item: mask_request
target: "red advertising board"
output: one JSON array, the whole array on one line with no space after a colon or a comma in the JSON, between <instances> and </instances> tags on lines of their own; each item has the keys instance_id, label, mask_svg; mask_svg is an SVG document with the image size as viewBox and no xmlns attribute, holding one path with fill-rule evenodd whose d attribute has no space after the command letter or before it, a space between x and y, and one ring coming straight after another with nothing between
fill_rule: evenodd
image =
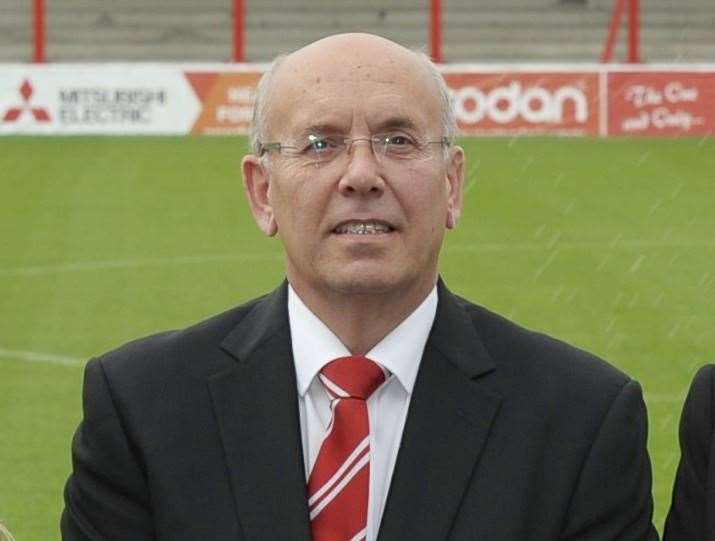
<instances>
[{"instance_id":1,"label":"red advertising board","mask_svg":"<svg viewBox=\"0 0 715 541\"><path fill-rule=\"evenodd\" d=\"M715 136L715 64L689 65L494 65L462 64L440 66L453 97L459 132L466 135L664 136ZM216 65L154 65L128 64L89 65L0 65L0 134L186 134L223 135L246 134L250 132L256 85L266 66L258 64Z\"/></svg>"},{"instance_id":2,"label":"red advertising board","mask_svg":"<svg viewBox=\"0 0 715 541\"><path fill-rule=\"evenodd\" d=\"M609 135L684 136L691 135L698 136L715 134L715 72L690 72L686 71L658 72L633 71L633 72L612 72L608 74L609 111L608 117Z\"/></svg>"},{"instance_id":3,"label":"red advertising board","mask_svg":"<svg viewBox=\"0 0 715 541\"><path fill-rule=\"evenodd\" d=\"M453 94L458 125L462 134L493 134L497 135L528 134L595 135L599 133L600 110L599 101L598 72L531 72L505 71L498 73L445 72L445 79Z\"/></svg>"}]
</instances>

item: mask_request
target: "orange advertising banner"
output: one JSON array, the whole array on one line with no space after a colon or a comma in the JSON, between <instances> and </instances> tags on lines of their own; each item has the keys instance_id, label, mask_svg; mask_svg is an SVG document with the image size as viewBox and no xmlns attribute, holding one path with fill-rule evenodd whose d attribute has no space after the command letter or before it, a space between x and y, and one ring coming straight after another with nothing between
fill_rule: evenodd
<instances>
[{"instance_id":1,"label":"orange advertising banner","mask_svg":"<svg viewBox=\"0 0 715 541\"><path fill-rule=\"evenodd\" d=\"M464 134L502 135L537 134L582 135L598 135L600 122L599 91L599 74L595 72L531 72L505 71L496 73L449 72L444 75L453 95L459 130Z\"/></svg>"},{"instance_id":2,"label":"orange advertising banner","mask_svg":"<svg viewBox=\"0 0 715 541\"><path fill-rule=\"evenodd\" d=\"M662 72L634 72L612 72L608 74L609 112L608 117L609 135L682 136L686 135L701 136L715 134L715 72L692 72L684 71Z\"/></svg>"},{"instance_id":3,"label":"orange advertising banner","mask_svg":"<svg viewBox=\"0 0 715 541\"><path fill-rule=\"evenodd\" d=\"M250 130L256 86L261 75L259 71L249 72L188 72L184 74L194 91L203 104L202 111L191 129L191 134L221 135L247 134Z\"/></svg>"}]
</instances>

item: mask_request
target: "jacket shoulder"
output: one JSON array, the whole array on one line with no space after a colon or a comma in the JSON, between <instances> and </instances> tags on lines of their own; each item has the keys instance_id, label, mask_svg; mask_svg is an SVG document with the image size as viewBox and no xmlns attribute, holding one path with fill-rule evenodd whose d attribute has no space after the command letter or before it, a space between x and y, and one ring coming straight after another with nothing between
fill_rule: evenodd
<instances>
[{"instance_id":1,"label":"jacket shoulder","mask_svg":"<svg viewBox=\"0 0 715 541\"><path fill-rule=\"evenodd\" d=\"M701 367L693 378L688 395L694 399L699 399L711 404L713 396L713 387L715 387L715 364L709 364Z\"/></svg>"},{"instance_id":2,"label":"jacket shoulder","mask_svg":"<svg viewBox=\"0 0 715 541\"><path fill-rule=\"evenodd\" d=\"M191 373L198 377L215 372L234 360L221 349L221 343L230 332L268 296L266 295L255 299L182 329L166 331L133 340L115 349L98 356L95 361L100 363L108 377L122 378L131 381L144 381L153 374L161 374L162 378L178 370Z\"/></svg>"},{"instance_id":3,"label":"jacket shoulder","mask_svg":"<svg viewBox=\"0 0 715 541\"><path fill-rule=\"evenodd\" d=\"M680 431L682 445L696 445L701 448L701 452L703 456L707 455L715 432L715 408L713 388L715 387L715 365L709 364L700 368L693 379L685 403L682 413Z\"/></svg>"},{"instance_id":4,"label":"jacket shoulder","mask_svg":"<svg viewBox=\"0 0 715 541\"><path fill-rule=\"evenodd\" d=\"M469 317L476 331L499 371L503 372L513 385L528 386L530 394L540 389L547 394L552 393L556 396L570 394L584 398L591 396L596 399L610 389L611 398L620 392L623 387L631 381L630 377L608 362L589 352L543 333L528 329L465 299L458 297L458 301Z\"/></svg>"}]
</instances>

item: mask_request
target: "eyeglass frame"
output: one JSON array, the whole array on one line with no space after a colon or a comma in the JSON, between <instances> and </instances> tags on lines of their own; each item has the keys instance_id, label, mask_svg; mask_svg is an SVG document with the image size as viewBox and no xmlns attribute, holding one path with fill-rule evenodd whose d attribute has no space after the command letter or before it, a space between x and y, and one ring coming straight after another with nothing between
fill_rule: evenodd
<instances>
[{"instance_id":1,"label":"eyeglass frame","mask_svg":"<svg viewBox=\"0 0 715 541\"><path fill-rule=\"evenodd\" d=\"M453 145L453 141L448 136L443 136L439 139L422 141L417 138L402 133L386 132L376 134L369 137L340 137L330 136L330 137L339 140L339 143L342 147L333 158L341 156L346 150L348 155L352 147L353 143L361 141L369 142L372 153L379 160L380 155L385 155L385 152L380 153L375 151L375 143L385 142L383 136L390 135L400 135L412 139L421 149L429 145L438 144L444 147L449 147ZM262 156L271 151L277 151L280 155L287 156L281 153L283 149L290 149L296 151L295 155L287 157L298 158L303 151L299 146L284 144L280 142L268 142L266 143L258 142L258 156ZM317 159L311 162L317 164L330 163L330 159L322 161Z\"/></svg>"}]
</instances>

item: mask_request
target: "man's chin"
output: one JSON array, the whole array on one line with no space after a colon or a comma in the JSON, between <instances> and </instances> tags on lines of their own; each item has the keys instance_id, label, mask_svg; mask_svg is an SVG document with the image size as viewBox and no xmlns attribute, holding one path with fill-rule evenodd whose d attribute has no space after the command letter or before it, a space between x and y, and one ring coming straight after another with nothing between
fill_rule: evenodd
<instances>
[{"instance_id":1,"label":"man's chin","mask_svg":"<svg viewBox=\"0 0 715 541\"><path fill-rule=\"evenodd\" d=\"M392 276L388 273L373 271L371 272L352 273L344 275L333 275L329 277L327 281L329 289L339 294L355 296L366 296L387 295L402 290L409 281L403 277Z\"/></svg>"}]
</instances>

